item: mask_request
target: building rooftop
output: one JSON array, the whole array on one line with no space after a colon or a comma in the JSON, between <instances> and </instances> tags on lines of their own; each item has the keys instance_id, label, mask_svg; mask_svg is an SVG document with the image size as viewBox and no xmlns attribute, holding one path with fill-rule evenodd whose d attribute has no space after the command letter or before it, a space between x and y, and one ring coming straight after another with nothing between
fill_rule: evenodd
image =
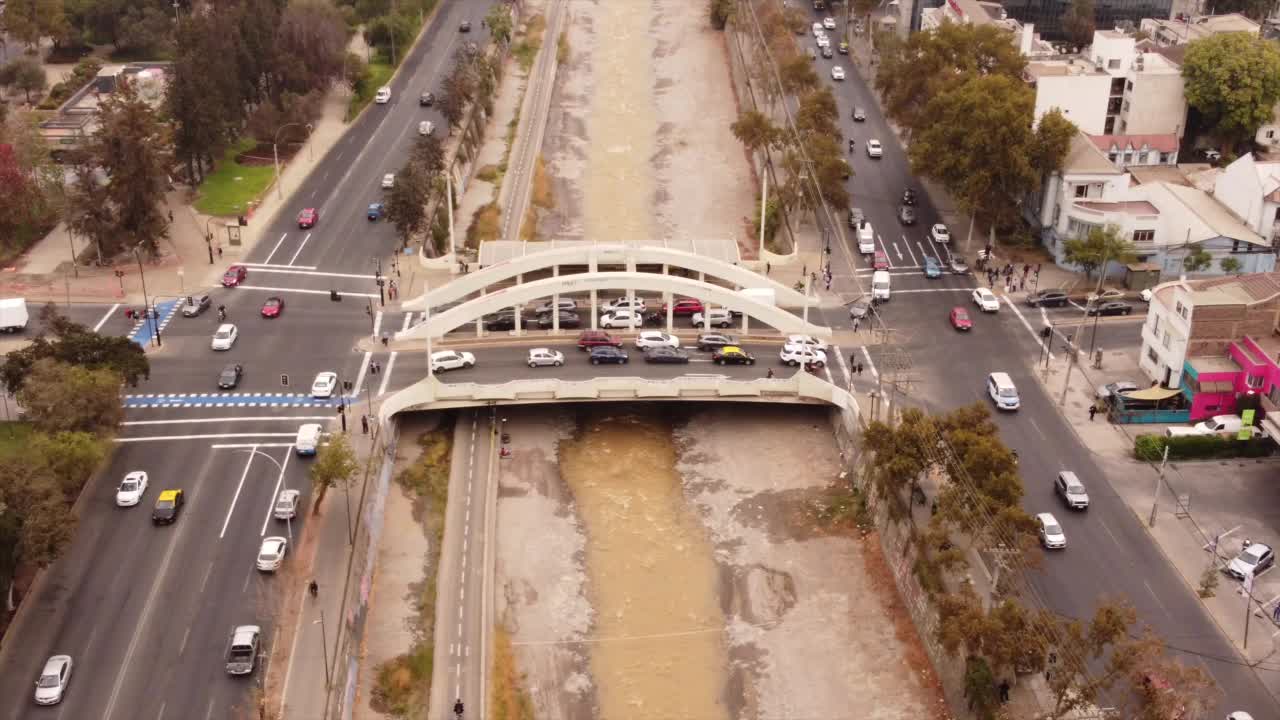
<instances>
[{"instance_id":1,"label":"building rooftop","mask_svg":"<svg viewBox=\"0 0 1280 720\"><path fill-rule=\"evenodd\" d=\"M1280 272L1269 272L1211 278L1193 281L1192 285L1198 292L1216 291L1227 293L1236 298L1237 302L1254 303L1266 301L1280 294Z\"/></svg>"},{"instance_id":2,"label":"building rooftop","mask_svg":"<svg viewBox=\"0 0 1280 720\"><path fill-rule=\"evenodd\" d=\"M1191 182L1181 168L1177 166L1164 165L1140 166L1130 166L1128 170L1135 184L1144 184L1158 182L1162 182L1192 186Z\"/></svg>"},{"instance_id":3,"label":"building rooftop","mask_svg":"<svg viewBox=\"0 0 1280 720\"><path fill-rule=\"evenodd\" d=\"M1200 355L1187 358L1188 362L1196 369L1197 373L1239 372L1241 368L1230 356L1218 354L1211 355ZM1225 391L1229 391L1229 387Z\"/></svg>"},{"instance_id":4,"label":"building rooftop","mask_svg":"<svg viewBox=\"0 0 1280 720\"><path fill-rule=\"evenodd\" d=\"M1122 213L1133 215L1159 215L1159 209L1150 202L1143 200L1136 201L1118 201L1114 202L1102 201L1077 201L1073 204L1077 207L1103 212Z\"/></svg>"},{"instance_id":5,"label":"building rooftop","mask_svg":"<svg viewBox=\"0 0 1280 720\"><path fill-rule=\"evenodd\" d=\"M1029 80L1034 80L1046 77L1083 76L1085 75L1106 76L1107 73L1099 69L1092 63L1082 58L1067 58L1065 59L1053 59L1035 60L1028 62L1024 72Z\"/></svg>"},{"instance_id":6,"label":"building rooftop","mask_svg":"<svg viewBox=\"0 0 1280 720\"><path fill-rule=\"evenodd\" d=\"M1177 136L1173 134L1150 134L1146 135L1092 135L1087 137L1101 150L1105 152L1115 149L1122 150L1129 149L1140 150L1144 147L1161 152L1171 153L1177 150L1179 145Z\"/></svg>"},{"instance_id":7,"label":"building rooftop","mask_svg":"<svg viewBox=\"0 0 1280 720\"><path fill-rule=\"evenodd\" d=\"M1185 242L1194 243L1221 237L1270 248L1269 243L1245 224L1229 210L1204 191L1180 184L1156 182L1136 186L1135 190L1143 194L1164 212L1180 212L1184 217L1184 224L1188 231Z\"/></svg>"},{"instance_id":8,"label":"building rooftop","mask_svg":"<svg viewBox=\"0 0 1280 720\"><path fill-rule=\"evenodd\" d=\"M1124 172L1110 161L1108 157L1082 132L1077 132L1073 137L1063 164L1063 173L1094 174L1120 175Z\"/></svg>"}]
</instances>

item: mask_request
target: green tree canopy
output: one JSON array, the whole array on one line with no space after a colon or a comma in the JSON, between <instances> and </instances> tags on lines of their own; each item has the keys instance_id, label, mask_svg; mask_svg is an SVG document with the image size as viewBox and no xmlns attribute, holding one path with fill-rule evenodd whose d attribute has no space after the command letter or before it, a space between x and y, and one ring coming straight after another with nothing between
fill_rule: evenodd
<instances>
[{"instance_id":1,"label":"green tree canopy","mask_svg":"<svg viewBox=\"0 0 1280 720\"><path fill-rule=\"evenodd\" d=\"M1274 42L1244 33L1224 33L1193 41L1188 47L1182 68L1188 104L1199 111L1213 125L1215 136L1234 144L1251 138L1260 126L1271 119L1275 105L1280 98L1280 51Z\"/></svg>"},{"instance_id":2,"label":"green tree canopy","mask_svg":"<svg viewBox=\"0 0 1280 720\"><path fill-rule=\"evenodd\" d=\"M938 124L938 119L926 109L937 96L955 87L969 76L1003 76L1023 85L1021 77L1027 61L1010 39L1007 31L998 26L961 23L944 23L938 28L911 34L907 40L893 39L884 44L880 53L880 67L876 74L876 86L880 90L888 116L915 133Z\"/></svg>"},{"instance_id":3,"label":"green tree canopy","mask_svg":"<svg viewBox=\"0 0 1280 720\"><path fill-rule=\"evenodd\" d=\"M1189 250L1183 260L1184 269L1189 273L1199 272L1208 269L1212 264L1212 255L1202 247L1197 246Z\"/></svg>"},{"instance_id":4,"label":"green tree canopy","mask_svg":"<svg viewBox=\"0 0 1280 720\"><path fill-rule=\"evenodd\" d=\"M1106 263L1116 262L1121 263L1132 262L1136 257L1133 243L1121 236L1119 227L1115 225L1108 225L1104 227L1092 227L1084 238L1069 238L1064 243L1064 260L1082 268L1088 278Z\"/></svg>"},{"instance_id":5,"label":"green tree canopy","mask_svg":"<svg viewBox=\"0 0 1280 720\"><path fill-rule=\"evenodd\" d=\"M143 350L139 345L124 337L98 335L84 326L70 321L53 310L45 314L46 332L26 347L9 353L0 369L0 377L9 391L15 393L21 390L36 362L42 359L50 359L90 369L107 369L118 375L117 386L121 381L135 386L140 378L149 377L149 362Z\"/></svg>"},{"instance_id":6,"label":"green tree canopy","mask_svg":"<svg viewBox=\"0 0 1280 720\"><path fill-rule=\"evenodd\" d=\"M26 408L28 417L35 426L45 432L69 431L102 434L112 432L124 417L120 399L120 375L111 369L92 369L44 358L36 361L17 396L19 403Z\"/></svg>"},{"instance_id":7,"label":"green tree canopy","mask_svg":"<svg viewBox=\"0 0 1280 720\"><path fill-rule=\"evenodd\" d=\"M329 487L348 486L360 466L346 433L335 433L329 436L328 442L320 447L315 460L310 467L310 476L319 493L313 505L317 513Z\"/></svg>"},{"instance_id":8,"label":"green tree canopy","mask_svg":"<svg viewBox=\"0 0 1280 720\"><path fill-rule=\"evenodd\" d=\"M924 115L930 119L914 136L908 152L913 171L941 182L968 210L987 215L998 225L1010 225L1017 216L1017 203L1028 194L1038 189L1044 175L1060 167L1074 127L1057 113L1048 113L1039 125L1033 128L1034 92L1021 80L999 75L972 75L964 82L937 95L926 106Z\"/></svg>"}]
</instances>

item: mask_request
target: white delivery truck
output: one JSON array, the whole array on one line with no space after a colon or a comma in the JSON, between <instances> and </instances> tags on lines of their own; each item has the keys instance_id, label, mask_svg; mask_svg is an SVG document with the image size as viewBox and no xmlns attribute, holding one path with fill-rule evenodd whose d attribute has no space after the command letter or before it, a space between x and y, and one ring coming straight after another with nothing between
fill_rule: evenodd
<instances>
[{"instance_id":1,"label":"white delivery truck","mask_svg":"<svg viewBox=\"0 0 1280 720\"><path fill-rule=\"evenodd\" d=\"M875 253L874 233L872 225L864 219L857 230L859 252L864 255L869 255Z\"/></svg>"},{"instance_id":2,"label":"white delivery truck","mask_svg":"<svg viewBox=\"0 0 1280 720\"><path fill-rule=\"evenodd\" d=\"M25 299L21 298L0 299L0 331L10 333L22 331L27 325L29 318L28 308Z\"/></svg>"}]
</instances>

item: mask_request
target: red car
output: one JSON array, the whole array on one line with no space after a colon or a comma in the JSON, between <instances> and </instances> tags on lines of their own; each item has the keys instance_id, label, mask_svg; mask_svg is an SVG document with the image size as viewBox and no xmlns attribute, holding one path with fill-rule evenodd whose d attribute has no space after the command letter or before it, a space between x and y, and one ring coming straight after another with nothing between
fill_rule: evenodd
<instances>
[{"instance_id":1,"label":"red car","mask_svg":"<svg viewBox=\"0 0 1280 720\"><path fill-rule=\"evenodd\" d=\"M698 313L704 312L704 307L700 300L688 298L682 298L675 301L672 311L673 315L680 316L692 315ZM660 311L664 314L668 311L665 303Z\"/></svg>"},{"instance_id":2,"label":"red car","mask_svg":"<svg viewBox=\"0 0 1280 720\"><path fill-rule=\"evenodd\" d=\"M247 268L239 265L233 265L224 273L221 284L225 287L235 287L242 283L247 278Z\"/></svg>"},{"instance_id":3,"label":"red car","mask_svg":"<svg viewBox=\"0 0 1280 720\"><path fill-rule=\"evenodd\" d=\"M888 270L890 266L888 257L886 252L881 249L877 249L874 254L873 263L873 270Z\"/></svg>"},{"instance_id":4,"label":"red car","mask_svg":"<svg viewBox=\"0 0 1280 720\"><path fill-rule=\"evenodd\" d=\"M950 322L956 330L968 331L972 329L972 322L966 309L962 307L954 307L950 313Z\"/></svg>"},{"instance_id":5,"label":"red car","mask_svg":"<svg viewBox=\"0 0 1280 720\"><path fill-rule=\"evenodd\" d=\"M297 219L299 229L308 229L313 227L318 221L318 211L314 208L306 208L300 212Z\"/></svg>"},{"instance_id":6,"label":"red car","mask_svg":"<svg viewBox=\"0 0 1280 720\"><path fill-rule=\"evenodd\" d=\"M580 334L577 344L578 348L585 351L595 347L607 346L616 347L621 347L623 342L606 332L598 330L584 330Z\"/></svg>"},{"instance_id":7,"label":"red car","mask_svg":"<svg viewBox=\"0 0 1280 720\"><path fill-rule=\"evenodd\" d=\"M285 305L284 301L281 297L273 296L266 300L261 310L262 317L267 318L274 318L280 316Z\"/></svg>"}]
</instances>

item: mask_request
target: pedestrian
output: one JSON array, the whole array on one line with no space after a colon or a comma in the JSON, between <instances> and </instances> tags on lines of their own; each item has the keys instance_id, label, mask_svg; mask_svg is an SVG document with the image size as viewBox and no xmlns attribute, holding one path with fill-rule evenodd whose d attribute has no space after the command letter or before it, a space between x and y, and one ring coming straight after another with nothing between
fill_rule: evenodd
<instances>
[{"instance_id":1,"label":"pedestrian","mask_svg":"<svg viewBox=\"0 0 1280 720\"><path fill-rule=\"evenodd\" d=\"M368 415L362 415L361 420L362 433L366 435L369 433Z\"/></svg>"},{"instance_id":2,"label":"pedestrian","mask_svg":"<svg viewBox=\"0 0 1280 720\"><path fill-rule=\"evenodd\" d=\"M1003 680L999 686L1000 700L1001 703L1008 703L1010 696L1010 686L1008 680Z\"/></svg>"},{"instance_id":3,"label":"pedestrian","mask_svg":"<svg viewBox=\"0 0 1280 720\"><path fill-rule=\"evenodd\" d=\"M850 365L855 375L857 372L857 351L851 353L850 360Z\"/></svg>"},{"instance_id":4,"label":"pedestrian","mask_svg":"<svg viewBox=\"0 0 1280 720\"><path fill-rule=\"evenodd\" d=\"M768 276L769 275L771 270L771 266L769 262L766 262L766 276Z\"/></svg>"},{"instance_id":5,"label":"pedestrian","mask_svg":"<svg viewBox=\"0 0 1280 720\"><path fill-rule=\"evenodd\" d=\"M1025 275L1021 279L1019 283L1019 292L1025 291L1025 287L1027 279Z\"/></svg>"},{"instance_id":6,"label":"pedestrian","mask_svg":"<svg viewBox=\"0 0 1280 720\"><path fill-rule=\"evenodd\" d=\"M807 264L803 265L802 266L802 277L808 274L807 268Z\"/></svg>"},{"instance_id":7,"label":"pedestrian","mask_svg":"<svg viewBox=\"0 0 1280 720\"><path fill-rule=\"evenodd\" d=\"M308 589L312 597L314 598L318 597L318 584L316 580L312 579L309 583Z\"/></svg>"},{"instance_id":8,"label":"pedestrian","mask_svg":"<svg viewBox=\"0 0 1280 720\"><path fill-rule=\"evenodd\" d=\"M1024 264L1023 269L1023 273L1022 273L1024 277L1028 275L1031 269L1030 264Z\"/></svg>"},{"instance_id":9,"label":"pedestrian","mask_svg":"<svg viewBox=\"0 0 1280 720\"><path fill-rule=\"evenodd\" d=\"M1093 421L1097 412L1097 408L1096 404L1091 404L1089 408L1089 418L1091 422Z\"/></svg>"},{"instance_id":10,"label":"pedestrian","mask_svg":"<svg viewBox=\"0 0 1280 720\"><path fill-rule=\"evenodd\" d=\"M173 212L170 208L168 211L168 219L171 224L174 221L174 217Z\"/></svg>"},{"instance_id":11,"label":"pedestrian","mask_svg":"<svg viewBox=\"0 0 1280 720\"><path fill-rule=\"evenodd\" d=\"M222 258L223 254L223 248L219 244L216 249L217 254L220 260Z\"/></svg>"},{"instance_id":12,"label":"pedestrian","mask_svg":"<svg viewBox=\"0 0 1280 720\"><path fill-rule=\"evenodd\" d=\"M810 275L810 281L811 285L816 283L817 276L816 272L811 272Z\"/></svg>"},{"instance_id":13,"label":"pedestrian","mask_svg":"<svg viewBox=\"0 0 1280 720\"><path fill-rule=\"evenodd\" d=\"M832 280L830 276L825 277L825 290L830 292Z\"/></svg>"},{"instance_id":14,"label":"pedestrian","mask_svg":"<svg viewBox=\"0 0 1280 720\"><path fill-rule=\"evenodd\" d=\"M774 377L774 371L771 367L767 370L766 377L768 379L773 379Z\"/></svg>"},{"instance_id":15,"label":"pedestrian","mask_svg":"<svg viewBox=\"0 0 1280 720\"><path fill-rule=\"evenodd\" d=\"M864 365L861 361L857 365L857 375L861 376L863 374L864 370Z\"/></svg>"},{"instance_id":16,"label":"pedestrian","mask_svg":"<svg viewBox=\"0 0 1280 720\"><path fill-rule=\"evenodd\" d=\"M860 318L855 317L852 321L852 328L854 332L858 332L860 323Z\"/></svg>"},{"instance_id":17,"label":"pedestrian","mask_svg":"<svg viewBox=\"0 0 1280 720\"><path fill-rule=\"evenodd\" d=\"M388 346L389 340L389 334L385 331L381 333L381 342L384 347Z\"/></svg>"}]
</instances>

